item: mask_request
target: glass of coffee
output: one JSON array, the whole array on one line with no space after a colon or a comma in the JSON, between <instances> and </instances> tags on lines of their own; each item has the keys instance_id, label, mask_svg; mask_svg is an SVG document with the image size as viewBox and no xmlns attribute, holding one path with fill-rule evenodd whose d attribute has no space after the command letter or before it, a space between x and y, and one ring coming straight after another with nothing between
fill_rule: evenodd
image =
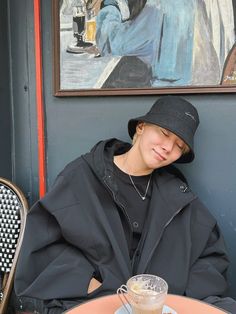
<instances>
[{"instance_id":1,"label":"glass of coffee","mask_svg":"<svg viewBox=\"0 0 236 314\"><path fill-rule=\"evenodd\" d=\"M164 304L168 290L168 286L165 280L157 276L148 274L142 274L131 277L127 282L126 285L122 285L117 291L120 298L126 309L127 313L138 314L162 314Z\"/></svg>"}]
</instances>

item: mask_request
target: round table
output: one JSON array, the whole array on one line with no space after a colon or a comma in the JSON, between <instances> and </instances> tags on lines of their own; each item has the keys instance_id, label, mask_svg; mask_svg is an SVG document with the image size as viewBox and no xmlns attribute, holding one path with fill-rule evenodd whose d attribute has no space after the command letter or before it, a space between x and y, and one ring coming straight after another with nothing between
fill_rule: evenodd
<instances>
[{"instance_id":1,"label":"round table","mask_svg":"<svg viewBox=\"0 0 236 314\"><path fill-rule=\"evenodd\" d=\"M204 302L194 299L182 296L168 294L165 304L169 306L179 314L218 314L229 313L214 306L208 304ZM122 304L118 296L115 293L114 295L106 296L94 299L77 306L63 313L70 314L113 314Z\"/></svg>"}]
</instances>

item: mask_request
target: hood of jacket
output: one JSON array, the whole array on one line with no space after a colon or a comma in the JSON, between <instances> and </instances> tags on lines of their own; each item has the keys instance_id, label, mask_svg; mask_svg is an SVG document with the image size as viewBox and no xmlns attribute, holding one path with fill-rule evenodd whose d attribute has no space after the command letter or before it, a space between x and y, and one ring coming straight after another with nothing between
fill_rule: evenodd
<instances>
[{"instance_id":1,"label":"hood of jacket","mask_svg":"<svg viewBox=\"0 0 236 314\"><path fill-rule=\"evenodd\" d=\"M118 155L122 154L126 152L131 148L131 144L130 143L122 142L122 141L115 138L110 139L98 142L91 150L90 152L82 156L82 157L88 164L98 178L103 181L107 179L114 172L113 169L114 169L113 160L114 155Z\"/></svg>"}]
</instances>

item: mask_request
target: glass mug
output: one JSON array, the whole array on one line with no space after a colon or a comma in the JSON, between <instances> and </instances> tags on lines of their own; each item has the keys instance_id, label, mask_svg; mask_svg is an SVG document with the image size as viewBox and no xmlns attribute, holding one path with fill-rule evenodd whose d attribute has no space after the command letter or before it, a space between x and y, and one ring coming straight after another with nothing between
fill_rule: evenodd
<instances>
[{"instance_id":1,"label":"glass mug","mask_svg":"<svg viewBox=\"0 0 236 314\"><path fill-rule=\"evenodd\" d=\"M168 290L168 286L165 280L157 276L148 274L142 274L131 277L126 284L117 289L117 293L123 304L128 314L162 314L164 304Z\"/></svg>"},{"instance_id":2,"label":"glass mug","mask_svg":"<svg viewBox=\"0 0 236 314\"><path fill-rule=\"evenodd\" d=\"M94 42L95 41L96 33L96 21L92 19L87 21L86 22L86 41Z\"/></svg>"}]
</instances>

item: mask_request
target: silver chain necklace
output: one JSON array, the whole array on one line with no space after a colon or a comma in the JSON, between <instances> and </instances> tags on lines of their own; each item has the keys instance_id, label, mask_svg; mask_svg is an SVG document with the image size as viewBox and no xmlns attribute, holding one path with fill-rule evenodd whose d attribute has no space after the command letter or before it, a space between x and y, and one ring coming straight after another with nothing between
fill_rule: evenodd
<instances>
[{"instance_id":1,"label":"silver chain necklace","mask_svg":"<svg viewBox=\"0 0 236 314\"><path fill-rule=\"evenodd\" d=\"M148 181L146 188L145 193L146 194L142 195L136 186L130 174L128 174L128 175L133 186L136 191L143 201L146 199L147 194L149 187L151 181L152 173L151 174Z\"/></svg>"}]
</instances>

